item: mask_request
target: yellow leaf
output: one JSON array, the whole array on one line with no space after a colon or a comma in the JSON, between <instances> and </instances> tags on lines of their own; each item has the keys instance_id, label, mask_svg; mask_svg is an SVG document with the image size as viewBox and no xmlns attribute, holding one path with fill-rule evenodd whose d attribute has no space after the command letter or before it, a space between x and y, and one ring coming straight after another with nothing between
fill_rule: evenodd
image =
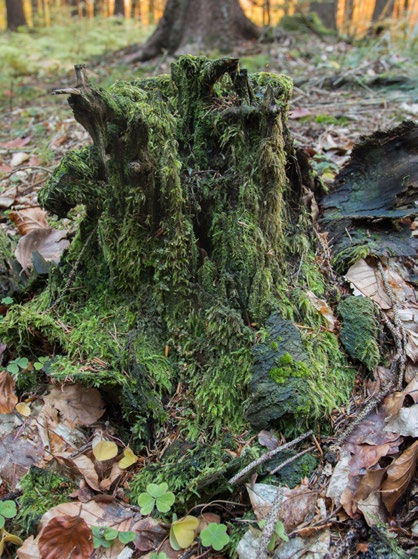
<instances>
[{"instance_id":1,"label":"yellow leaf","mask_svg":"<svg viewBox=\"0 0 418 559\"><path fill-rule=\"evenodd\" d=\"M126 469L137 462L138 458L134 453L128 446L124 451L124 456L120 461L118 466L122 469Z\"/></svg>"},{"instance_id":2,"label":"yellow leaf","mask_svg":"<svg viewBox=\"0 0 418 559\"><path fill-rule=\"evenodd\" d=\"M93 448L93 454L97 461L104 461L109 460L117 456L118 452L118 448L116 444L111 441L102 440L96 444Z\"/></svg>"},{"instance_id":3,"label":"yellow leaf","mask_svg":"<svg viewBox=\"0 0 418 559\"><path fill-rule=\"evenodd\" d=\"M15 408L18 413L25 417L29 417L31 413L31 410L29 405L23 402L19 402L21 403L16 404Z\"/></svg>"},{"instance_id":4,"label":"yellow leaf","mask_svg":"<svg viewBox=\"0 0 418 559\"><path fill-rule=\"evenodd\" d=\"M170 534L170 542L173 548L176 549L173 545L173 543L177 543L179 548L184 549L188 548L193 542L195 538L197 529L199 524L198 518L189 515L179 520L174 522L173 522L171 527Z\"/></svg>"},{"instance_id":5,"label":"yellow leaf","mask_svg":"<svg viewBox=\"0 0 418 559\"><path fill-rule=\"evenodd\" d=\"M9 533L3 528L0 533L0 555L2 558L4 549L4 544L8 542L12 543L16 545L22 545L23 541L17 536Z\"/></svg>"}]
</instances>

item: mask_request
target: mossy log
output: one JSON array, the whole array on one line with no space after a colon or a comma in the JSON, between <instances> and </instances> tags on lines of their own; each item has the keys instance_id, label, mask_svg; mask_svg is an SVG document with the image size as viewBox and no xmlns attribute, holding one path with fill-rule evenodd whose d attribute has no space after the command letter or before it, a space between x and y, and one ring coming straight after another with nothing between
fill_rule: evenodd
<instances>
[{"instance_id":1,"label":"mossy log","mask_svg":"<svg viewBox=\"0 0 418 559\"><path fill-rule=\"evenodd\" d=\"M78 86L58 92L67 93L77 121L88 131L94 143L83 150L68 152L39 196L42 206L62 218L74 207L83 218L67 255L52 274L47 289L26 308L10 309L0 333L23 354L39 351L39 338L55 344L54 357L46 373L56 379L69 379L100 387L112 405L136 439L157 438L167 429L179 428L189 440L217 440L220 450L234 445L221 434L228 428L232 435L247 429L252 399L260 407L270 381L282 387L290 404L269 415L273 424L293 434L322 419L350 393L352 374L347 375L336 335L324 328L324 318L312 305L306 291L327 298L327 283L316 263L310 216L302 201L302 182L308 183L285 123L292 82L287 76L264 73L248 75L235 59L209 60L203 57L181 57L172 67L172 75L117 83L105 90L88 85L83 67L78 67ZM252 376L253 346L262 341L269 356L259 360L268 378L262 381L262 390L250 382ZM282 328L291 333L291 328L279 320L305 325L294 340L280 334ZM219 470L219 466L194 466L201 480ZM186 481L170 480L170 488L192 487L191 473ZM265 363L272 363L274 375L266 369ZM300 348L298 355L292 355L293 346Z\"/></svg>"}]
</instances>

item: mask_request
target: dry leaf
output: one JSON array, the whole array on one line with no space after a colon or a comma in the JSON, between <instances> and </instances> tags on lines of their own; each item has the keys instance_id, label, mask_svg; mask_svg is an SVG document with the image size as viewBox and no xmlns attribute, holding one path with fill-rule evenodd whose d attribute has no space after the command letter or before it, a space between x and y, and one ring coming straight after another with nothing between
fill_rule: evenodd
<instances>
[{"instance_id":1,"label":"dry leaf","mask_svg":"<svg viewBox=\"0 0 418 559\"><path fill-rule=\"evenodd\" d=\"M140 520L135 526L135 530L137 534L134 544L139 551L146 552L157 548L167 536L167 529L161 526L160 523L151 517L147 517Z\"/></svg>"},{"instance_id":2,"label":"dry leaf","mask_svg":"<svg viewBox=\"0 0 418 559\"><path fill-rule=\"evenodd\" d=\"M70 557L73 559L89 559L94 550L93 537L91 530L85 521L78 516L63 516L53 518L45 527L41 533L38 545L41 557L41 559L62 559Z\"/></svg>"},{"instance_id":3,"label":"dry leaf","mask_svg":"<svg viewBox=\"0 0 418 559\"><path fill-rule=\"evenodd\" d=\"M15 382L10 374L6 371L2 371L0 374L0 414L9 414L13 412L18 401L18 399L15 393Z\"/></svg>"},{"instance_id":4,"label":"dry leaf","mask_svg":"<svg viewBox=\"0 0 418 559\"><path fill-rule=\"evenodd\" d=\"M29 417L31 414L31 409L29 405L23 402L19 402L21 403L16 404L15 408L17 412L23 416L24 417Z\"/></svg>"},{"instance_id":5,"label":"dry leaf","mask_svg":"<svg viewBox=\"0 0 418 559\"><path fill-rule=\"evenodd\" d=\"M30 154L25 152L17 152L13 154L13 155L10 162L11 167L16 167L20 165L24 162L28 160L30 158Z\"/></svg>"},{"instance_id":6,"label":"dry leaf","mask_svg":"<svg viewBox=\"0 0 418 559\"><path fill-rule=\"evenodd\" d=\"M118 453L118 448L116 444L111 441L102 440L96 444L93 448L93 454L97 461L105 461L110 460L116 457Z\"/></svg>"},{"instance_id":7,"label":"dry leaf","mask_svg":"<svg viewBox=\"0 0 418 559\"><path fill-rule=\"evenodd\" d=\"M327 323L328 329L333 332L336 320L332 310L329 306L326 301L319 298L311 291L307 290L306 293L310 301L316 310L323 316Z\"/></svg>"},{"instance_id":8,"label":"dry leaf","mask_svg":"<svg viewBox=\"0 0 418 559\"><path fill-rule=\"evenodd\" d=\"M136 456L134 452L128 447L126 448L125 448L123 453L123 457L119 462L119 467L122 469L126 469L137 462L138 460L138 456Z\"/></svg>"},{"instance_id":9,"label":"dry leaf","mask_svg":"<svg viewBox=\"0 0 418 559\"><path fill-rule=\"evenodd\" d=\"M272 431L264 430L263 430L258 433L258 440L259 444L269 449L269 450L273 450L277 448L279 445L279 441Z\"/></svg>"},{"instance_id":10,"label":"dry leaf","mask_svg":"<svg viewBox=\"0 0 418 559\"><path fill-rule=\"evenodd\" d=\"M391 301L385 290L382 280L376 269L372 268L364 259L359 259L354 265L350 267L345 277L347 281L351 283L365 296L369 297L379 305L383 309L388 309L392 307Z\"/></svg>"},{"instance_id":11,"label":"dry leaf","mask_svg":"<svg viewBox=\"0 0 418 559\"><path fill-rule=\"evenodd\" d=\"M62 462L69 468L73 471L79 472L83 477L88 485L94 490L100 492L99 479L98 475L94 467L94 462L84 455L79 455L74 457L70 457L70 453L68 452L66 453L56 453L55 457L57 460Z\"/></svg>"},{"instance_id":12,"label":"dry leaf","mask_svg":"<svg viewBox=\"0 0 418 559\"><path fill-rule=\"evenodd\" d=\"M385 506L389 513L392 513L396 505L408 487L415 474L418 456L418 441L416 441L398 457L387 469L387 476L382 485L382 498Z\"/></svg>"},{"instance_id":13,"label":"dry leaf","mask_svg":"<svg viewBox=\"0 0 418 559\"><path fill-rule=\"evenodd\" d=\"M20 236L24 236L34 230L41 229L50 229L47 220L47 213L39 207L32 207L16 211L10 211L9 216L10 220L14 223L18 230Z\"/></svg>"},{"instance_id":14,"label":"dry leaf","mask_svg":"<svg viewBox=\"0 0 418 559\"><path fill-rule=\"evenodd\" d=\"M394 416L389 419L385 427L385 431L396 432L403 436L410 436L416 438L418 437L418 404L416 404L411 407L407 408L402 408L397 416Z\"/></svg>"},{"instance_id":15,"label":"dry leaf","mask_svg":"<svg viewBox=\"0 0 418 559\"><path fill-rule=\"evenodd\" d=\"M96 422L105 412L104 405L99 391L94 388L87 388L81 385L65 385L61 387L53 387L49 395L45 397L44 401L54 408L59 411L62 419L73 427L78 426L88 426Z\"/></svg>"},{"instance_id":16,"label":"dry leaf","mask_svg":"<svg viewBox=\"0 0 418 559\"><path fill-rule=\"evenodd\" d=\"M50 262L59 263L61 257L64 251L69 247L70 243L67 238L67 232L62 230L48 228L46 229L35 229L20 238L15 252L15 256L25 272L31 269L34 265L33 260L36 254L40 255L44 261L42 268L45 268L45 262ZM48 270L40 269L38 265L36 270L40 273L46 273Z\"/></svg>"}]
</instances>

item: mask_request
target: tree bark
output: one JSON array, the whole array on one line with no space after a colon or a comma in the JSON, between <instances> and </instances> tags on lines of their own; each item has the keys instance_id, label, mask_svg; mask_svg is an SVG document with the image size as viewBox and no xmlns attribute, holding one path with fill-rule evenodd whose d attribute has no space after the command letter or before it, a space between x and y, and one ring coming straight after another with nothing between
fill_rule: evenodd
<instances>
[{"instance_id":1,"label":"tree bark","mask_svg":"<svg viewBox=\"0 0 418 559\"><path fill-rule=\"evenodd\" d=\"M376 0L372 20L373 22L377 22L381 18L388 18L392 17L393 13L394 5L394 0Z\"/></svg>"},{"instance_id":2,"label":"tree bark","mask_svg":"<svg viewBox=\"0 0 418 559\"><path fill-rule=\"evenodd\" d=\"M6 0L7 25L8 29L13 30L17 29L20 26L26 26L27 24L26 18L24 13L23 4L23 0Z\"/></svg>"},{"instance_id":3,"label":"tree bark","mask_svg":"<svg viewBox=\"0 0 418 559\"><path fill-rule=\"evenodd\" d=\"M205 0L168 0L162 17L155 31L135 56L131 57L132 61L147 60L159 55L165 51L172 55L177 51L194 53L216 49L222 52L229 52L238 41L256 39L259 35L259 30L245 15L238 0L213 0L209 2Z\"/></svg>"},{"instance_id":4,"label":"tree bark","mask_svg":"<svg viewBox=\"0 0 418 559\"><path fill-rule=\"evenodd\" d=\"M314 1L310 2L310 11L316 13L319 17L323 25L327 28L333 30L337 30L336 17L336 13L338 1L336 0L325 0L316 2Z\"/></svg>"}]
</instances>

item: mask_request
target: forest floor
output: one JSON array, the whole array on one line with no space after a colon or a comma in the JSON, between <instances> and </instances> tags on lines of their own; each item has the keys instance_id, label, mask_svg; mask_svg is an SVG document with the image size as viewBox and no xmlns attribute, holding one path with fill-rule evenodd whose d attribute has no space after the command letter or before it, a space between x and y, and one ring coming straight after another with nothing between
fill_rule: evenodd
<instances>
[{"instance_id":1,"label":"forest floor","mask_svg":"<svg viewBox=\"0 0 418 559\"><path fill-rule=\"evenodd\" d=\"M380 36L352 43L310 33L279 33L273 43L240 45L232 55L240 58L242 66L250 72L264 71L288 74L294 81L294 93L290 104L289 127L296 144L304 149L314 169L326 186L330 186L338 172L349 159L353 147L360 137L396 126L405 120L415 120L418 113L418 80L416 72L416 40L385 31ZM29 48L34 49L25 59L25 41L21 53L12 50L19 47L9 43L6 67L0 71L1 128L0 133L0 228L10 236L16 236L16 230L8 213L38 206L37 193L66 152L86 145L89 140L87 133L76 123L64 97L51 96L52 87L70 87L75 84L71 63L87 62L89 78L96 84L106 86L118 79L128 80L169 72L171 59L166 57L147 63L128 65L125 58L137 29L121 30L118 22L114 35L125 35L124 40L100 46L95 52L76 53L61 60L46 57L41 46L37 58L34 41ZM373 557L417 557L418 551L418 487L414 478L418 452L414 453L404 481L409 487L407 501L402 508L403 520L394 512L382 528L399 544L394 551L378 553L375 543L370 546L367 538L360 540L353 520L341 507L327 512L317 524L303 523L293 529L292 535L310 536L320 529L330 528L331 537L327 549L317 550L315 557ZM14 469L5 468L11 451L5 439L13 432L13 445L23 428L17 433L13 418L10 430L0 426L0 465L3 482L0 488L2 498L12 502L20 493L19 480L32 464L48 464L46 459L39 460L39 449L28 444L31 434L13 455ZM71 469L82 483L74 494L82 503L84 493L94 494L95 509L88 512L97 519L93 524L105 526L103 503L119 496L108 491L117 474L109 473L102 477L87 463L82 464L74 459ZM166 527L152 522L140 528L142 541L135 540L135 557L143 556L155 546L148 541L161 542L166 534ZM116 535L102 531L95 539L103 553L96 549L95 557L130 557L122 535L118 546L108 547ZM192 554L173 553L164 548L169 557L206 557L223 555L194 546ZM359 382L353 399L358 410L369 395ZM340 425L349 419L350 405L345 409L336 411L334 421ZM97 23L93 36L85 35L85 42L92 42L109 33L109 29L100 29ZM94 417L94 402L87 401L84 411L97 429L101 429ZM18 557L39 557L28 539L25 550ZM0 405L8 398L13 400L13 387L4 385ZM117 530L122 534L130 534L133 525L127 522ZM303 548L288 557L315 556ZM2 299L0 313L6 314L10 301ZM60 514L78 515L71 507L60 509ZM0 517L11 518L15 514L3 510L0 505ZM354 532L357 538L353 552L349 541ZM14 547L8 544L6 557L12 556ZM71 417L71 411L62 407L62 416ZM222 514L222 522L229 523L227 512ZM40 362L31 364L35 369L43 367ZM251 437L247 434L243 446L249 444ZM5 347L0 345L0 363ZM31 400L25 395L20 398L21 402ZM13 525L6 524L7 530L12 533ZM15 355L16 366L23 368L18 359ZM145 457L134 457L139 464ZM43 411L44 422L50 412ZM20 420L26 414L21 407ZM0 57L5 46L0 44ZM79 557L88 557L85 550Z\"/></svg>"}]
</instances>

